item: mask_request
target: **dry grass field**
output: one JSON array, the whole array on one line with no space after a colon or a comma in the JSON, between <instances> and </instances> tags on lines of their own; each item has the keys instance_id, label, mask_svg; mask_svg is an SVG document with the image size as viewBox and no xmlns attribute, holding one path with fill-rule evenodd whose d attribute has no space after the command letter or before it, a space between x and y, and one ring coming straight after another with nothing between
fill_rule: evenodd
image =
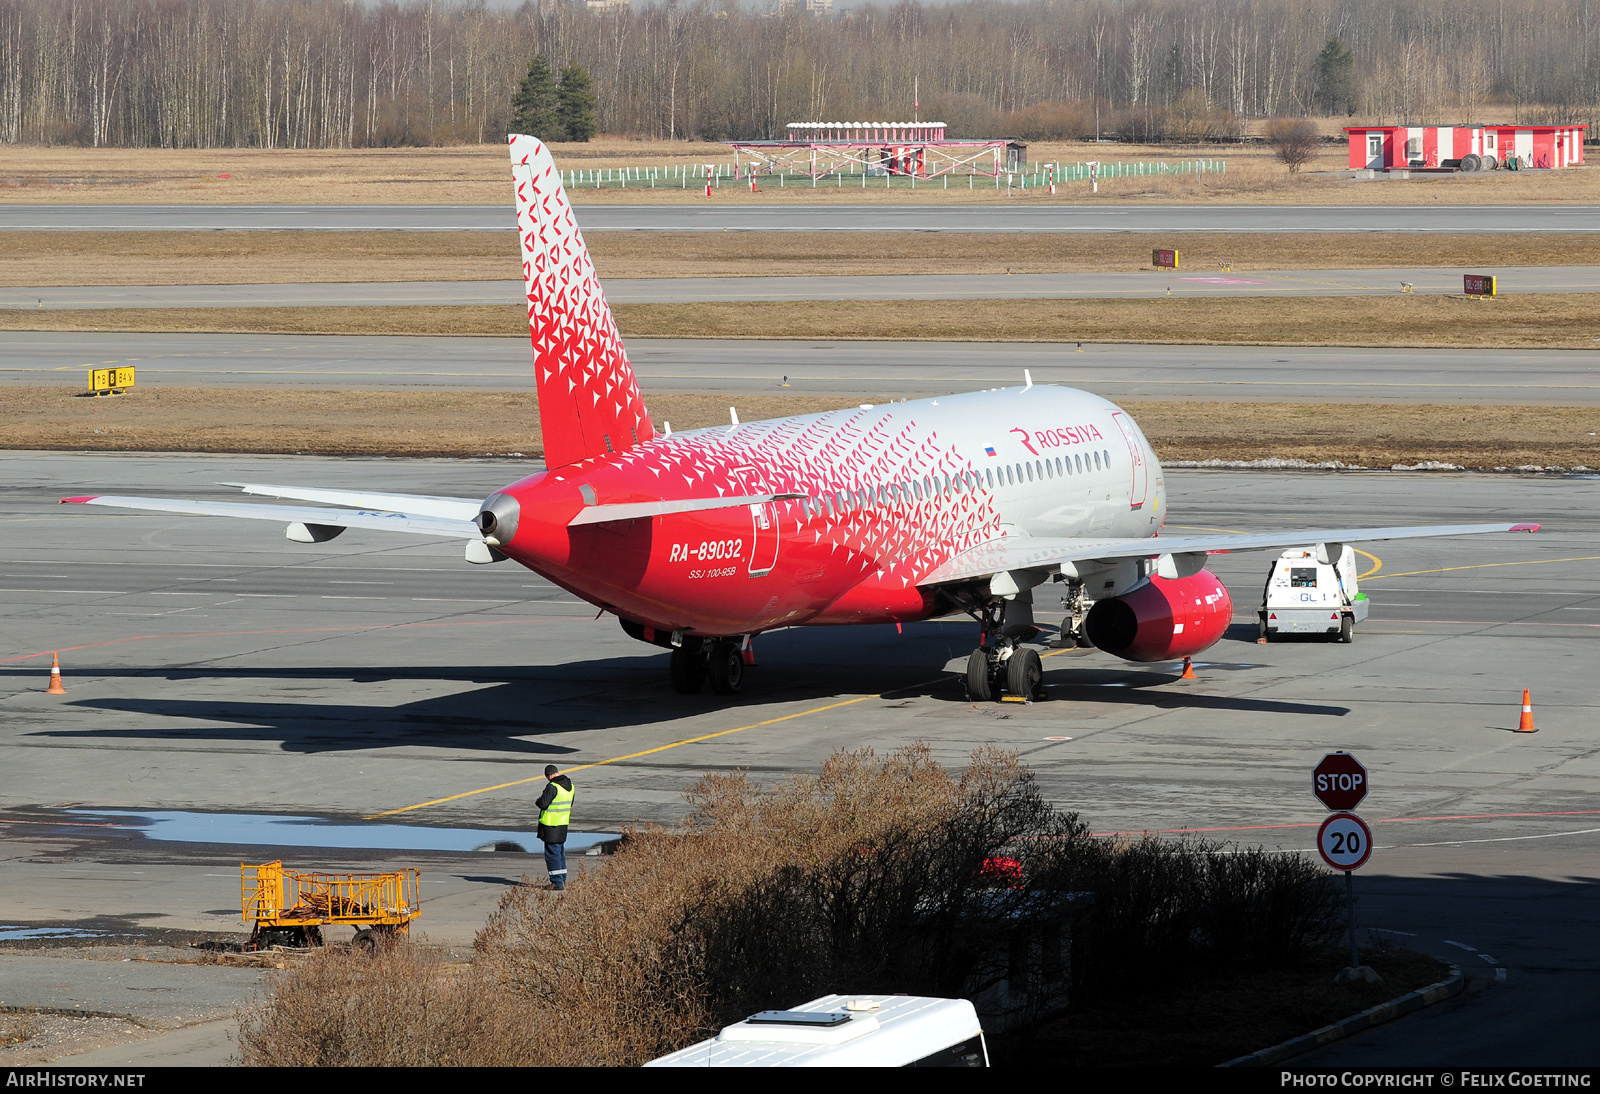
<instances>
[{"instance_id":1,"label":"dry grass field","mask_svg":"<svg viewBox=\"0 0 1600 1094\"><path fill-rule=\"evenodd\" d=\"M0 201L13 203L256 204L498 204L511 202L504 146L489 144L438 148L334 150L181 150L8 146L0 171ZM757 195L725 181L714 200L730 203L819 202L876 203L941 202L1084 203L1125 201L1159 203L1371 204L1586 203L1600 202L1600 169L1485 173L1357 183L1336 176L1347 165L1343 144L1327 144L1301 174L1291 176L1264 145L1150 146L1118 143L1038 142L1028 149L1032 162L1226 160L1224 175L1138 177L1103 181L1097 195L1084 183L1061 185L1053 198L1043 190L965 189L963 181L908 190L856 185L765 187ZM552 146L563 169L732 162L731 151L721 144L630 140L606 136L589 144ZM706 200L699 189L631 187L624 189L574 189L574 200L581 203L690 203Z\"/></svg>"},{"instance_id":2,"label":"dry grass field","mask_svg":"<svg viewBox=\"0 0 1600 1094\"><path fill-rule=\"evenodd\" d=\"M1203 270L1229 260L1236 270L1401 267L1478 267L1600 264L1600 233L1533 233L1522 235L1429 234L1423 242L1381 233L1206 233L1155 235L1138 233L594 232L587 239L601 278L957 274L1131 271L1147 267L1152 247L1179 247L1186 268ZM481 232L0 232L0 286L215 284L519 279L522 275L515 231Z\"/></svg>"},{"instance_id":3,"label":"dry grass field","mask_svg":"<svg viewBox=\"0 0 1600 1094\"><path fill-rule=\"evenodd\" d=\"M233 452L414 457L542 454L536 398L528 393L321 391L285 389L145 387L118 398L81 398L73 387L57 386L5 387L0 449ZM1325 406L1282 403L1127 402L1163 460L1305 459L1381 468L1433 460L1480 470L1526 466L1600 467L1600 408L1392 405L1388 404ZM727 396L660 393L648 402L655 423L671 422L675 431L727 423ZM737 399L741 419L749 420L836 409L837 399L791 396L754 396Z\"/></svg>"},{"instance_id":4,"label":"dry grass field","mask_svg":"<svg viewBox=\"0 0 1600 1094\"><path fill-rule=\"evenodd\" d=\"M1467 329L1476 348L1596 348L1600 343L1600 294L1522 294L1481 301L1457 295L1399 295L1388 297L1213 298L1207 299L752 302L618 305L613 309L624 336L690 338L821 338L855 340L1120 343L1404 347L1458 348ZM200 308L0 311L0 330L137 332L527 336L524 309L514 306Z\"/></svg>"}]
</instances>

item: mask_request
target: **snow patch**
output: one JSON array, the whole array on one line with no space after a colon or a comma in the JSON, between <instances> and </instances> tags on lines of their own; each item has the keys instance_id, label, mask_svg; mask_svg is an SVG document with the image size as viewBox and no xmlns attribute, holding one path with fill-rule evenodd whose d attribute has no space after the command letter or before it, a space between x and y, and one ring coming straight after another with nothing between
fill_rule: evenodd
<instances>
[{"instance_id":1,"label":"snow patch","mask_svg":"<svg viewBox=\"0 0 1600 1094\"><path fill-rule=\"evenodd\" d=\"M1274 458L1247 460L1225 460L1213 458L1199 461L1163 461L1162 466L1169 468L1208 469L1261 469L1284 470L1366 470L1365 466L1348 464L1340 460L1315 462L1294 458Z\"/></svg>"},{"instance_id":2,"label":"snow patch","mask_svg":"<svg viewBox=\"0 0 1600 1094\"><path fill-rule=\"evenodd\" d=\"M1429 460L1431 461L1423 461L1413 464L1392 464L1390 470L1395 471L1464 471L1464 466L1443 462Z\"/></svg>"}]
</instances>

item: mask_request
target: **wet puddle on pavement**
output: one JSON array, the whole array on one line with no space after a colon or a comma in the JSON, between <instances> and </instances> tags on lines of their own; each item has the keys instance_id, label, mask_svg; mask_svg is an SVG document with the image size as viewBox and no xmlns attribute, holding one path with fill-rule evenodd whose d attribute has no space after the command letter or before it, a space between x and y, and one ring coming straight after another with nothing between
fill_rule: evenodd
<instances>
[{"instance_id":1,"label":"wet puddle on pavement","mask_svg":"<svg viewBox=\"0 0 1600 1094\"><path fill-rule=\"evenodd\" d=\"M542 852L543 846L533 832L335 821L309 816L155 810L78 809L65 811L76 816L108 819L105 828L135 832L150 841L224 845L460 852ZM566 847L569 854L581 854L621 838L614 833L569 832Z\"/></svg>"}]
</instances>

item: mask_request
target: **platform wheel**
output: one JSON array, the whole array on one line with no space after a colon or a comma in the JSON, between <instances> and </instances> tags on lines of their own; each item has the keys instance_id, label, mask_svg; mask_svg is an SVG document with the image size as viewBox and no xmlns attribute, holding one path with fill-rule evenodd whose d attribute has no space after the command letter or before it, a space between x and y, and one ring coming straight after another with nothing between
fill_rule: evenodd
<instances>
[{"instance_id":1,"label":"platform wheel","mask_svg":"<svg viewBox=\"0 0 1600 1094\"><path fill-rule=\"evenodd\" d=\"M1339 637L1339 642L1346 644L1353 643L1354 629L1354 625L1353 616L1348 613L1344 613L1341 618Z\"/></svg>"}]
</instances>

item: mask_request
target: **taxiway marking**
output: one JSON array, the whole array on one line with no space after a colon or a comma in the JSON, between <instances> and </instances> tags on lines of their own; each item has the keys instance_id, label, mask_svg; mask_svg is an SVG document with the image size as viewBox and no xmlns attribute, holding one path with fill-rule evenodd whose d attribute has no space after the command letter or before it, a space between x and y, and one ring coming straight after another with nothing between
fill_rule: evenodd
<instances>
[{"instance_id":1,"label":"taxiway marking","mask_svg":"<svg viewBox=\"0 0 1600 1094\"><path fill-rule=\"evenodd\" d=\"M560 773L567 774L637 758L754 729L776 724L853 705L873 699L884 698L879 694L872 694L809 709L742 726L669 743L629 754L564 768ZM373 820L405 813L485 793L527 784L545 779L545 774L471 790L453 795L365 816L364 820Z\"/></svg>"}]
</instances>

